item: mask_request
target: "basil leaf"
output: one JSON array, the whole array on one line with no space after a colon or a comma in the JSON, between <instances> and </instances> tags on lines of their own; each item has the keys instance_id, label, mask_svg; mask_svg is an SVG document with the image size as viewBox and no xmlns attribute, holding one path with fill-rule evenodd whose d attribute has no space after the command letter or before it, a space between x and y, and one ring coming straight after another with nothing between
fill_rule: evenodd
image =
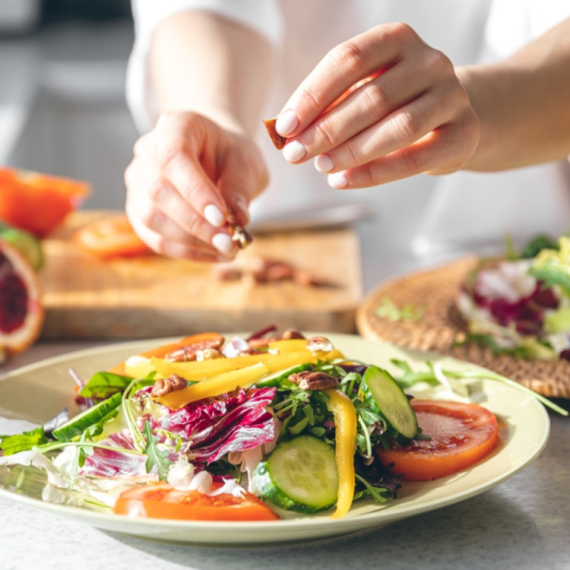
<instances>
[{"instance_id":1,"label":"basil leaf","mask_svg":"<svg viewBox=\"0 0 570 570\"><path fill-rule=\"evenodd\" d=\"M108 372L97 372L88 382L79 392L79 396L87 398L97 398L106 399L116 393L123 392L132 381L133 378Z\"/></svg>"}]
</instances>

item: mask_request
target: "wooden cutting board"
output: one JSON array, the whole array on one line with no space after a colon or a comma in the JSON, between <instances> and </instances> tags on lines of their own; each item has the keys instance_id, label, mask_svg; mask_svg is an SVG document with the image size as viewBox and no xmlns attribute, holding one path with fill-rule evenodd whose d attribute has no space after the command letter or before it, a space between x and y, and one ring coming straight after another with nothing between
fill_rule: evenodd
<instances>
[{"instance_id":1,"label":"wooden cutting board","mask_svg":"<svg viewBox=\"0 0 570 570\"><path fill-rule=\"evenodd\" d=\"M361 297L361 266L359 243L356 233L349 229L321 232L285 233L259 236L247 250L238 254L244 256L260 256L293 262L296 267L310 270L330 281L335 286L319 288L303 286L290 282L256 284L248 281L220 282L215 276L213 266L154 256L103 262L81 251L69 238L74 230L91 221L112 214L108 212L75 212L69 217L65 227L43 242L46 264L40 273L46 317L42 339L84 338L143 338L184 335L207 330L228 331L253 331L274 323L282 330L289 328L336 332L353 332L355 312Z\"/></svg>"}]
</instances>

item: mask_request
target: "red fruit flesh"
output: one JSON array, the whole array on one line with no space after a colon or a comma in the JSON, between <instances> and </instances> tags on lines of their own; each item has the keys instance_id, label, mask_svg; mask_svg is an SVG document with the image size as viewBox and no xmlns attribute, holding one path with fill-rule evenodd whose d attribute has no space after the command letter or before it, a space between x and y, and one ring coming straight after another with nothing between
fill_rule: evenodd
<instances>
[{"instance_id":1,"label":"red fruit flesh","mask_svg":"<svg viewBox=\"0 0 570 570\"><path fill-rule=\"evenodd\" d=\"M40 333L44 318L44 312L41 305L38 279L29 262L14 248L0 239L0 351L10 357L24 350L34 342Z\"/></svg>"},{"instance_id":2,"label":"red fruit flesh","mask_svg":"<svg viewBox=\"0 0 570 570\"><path fill-rule=\"evenodd\" d=\"M21 327L24 323L28 308L28 294L26 286L21 277L14 273L10 273L0 280L0 306L2 309L0 312L0 332L7 334L13 332Z\"/></svg>"}]
</instances>

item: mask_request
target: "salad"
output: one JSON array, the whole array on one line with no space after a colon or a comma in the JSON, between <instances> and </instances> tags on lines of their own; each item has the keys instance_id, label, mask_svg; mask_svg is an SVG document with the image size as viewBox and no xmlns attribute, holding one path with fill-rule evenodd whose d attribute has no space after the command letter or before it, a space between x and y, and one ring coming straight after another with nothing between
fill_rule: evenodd
<instances>
[{"instance_id":1,"label":"salad","mask_svg":"<svg viewBox=\"0 0 570 570\"><path fill-rule=\"evenodd\" d=\"M12 473L11 487L15 489L42 475L42 498L47 501L109 511L123 516L194 520L273 520L328 511L333 519L345 516L354 502L366 496L379 504L396 498L398 488L408 480L429 480L455 473L484 458L495 446L498 436L497 419L487 410L471 401L484 397L480 389L481 370L453 372L429 363L424 371L413 371L405 361L392 361L401 373L395 377L382 368L350 359L323 336L306 338L295 330L276 335L274 326L247 337L226 339L218 333L201 333L132 357L108 371L101 371L84 381L71 369L78 388L75 398L82 411L69 419L66 409L44 425L23 434L0 436L0 471ZM487 376L508 381L489 371Z\"/></svg>"},{"instance_id":2,"label":"salad","mask_svg":"<svg viewBox=\"0 0 570 570\"><path fill-rule=\"evenodd\" d=\"M457 306L467 325L468 333L465 341L475 341L492 349L495 354L506 353L519 358L532 359L561 359L570 360L570 238L562 236L557 243L545 236L538 236L526 245L519 254L509 245L506 258L483 260L468 277L457 299Z\"/></svg>"}]
</instances>

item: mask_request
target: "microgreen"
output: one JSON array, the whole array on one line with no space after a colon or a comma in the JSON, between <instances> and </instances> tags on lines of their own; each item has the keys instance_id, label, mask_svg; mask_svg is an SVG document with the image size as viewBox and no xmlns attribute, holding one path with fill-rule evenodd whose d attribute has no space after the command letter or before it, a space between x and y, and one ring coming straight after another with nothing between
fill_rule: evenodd
<instances>
[{"instance_id":1,"label":"microgreen","mask_svg":"<svg viewBox=\"0 0 570 570\"><path fill-rule=\"evenodd\" d=\"M380 304L376 309L376 315L380 317L385 318L391 321L400 321L404 320L415 321L419 320L425 312L426 308L424 307L416 307L413 303L408 304L401 308L398 307L388 296L384 296L381 300Z\"/></svg>"}]
</instances>

